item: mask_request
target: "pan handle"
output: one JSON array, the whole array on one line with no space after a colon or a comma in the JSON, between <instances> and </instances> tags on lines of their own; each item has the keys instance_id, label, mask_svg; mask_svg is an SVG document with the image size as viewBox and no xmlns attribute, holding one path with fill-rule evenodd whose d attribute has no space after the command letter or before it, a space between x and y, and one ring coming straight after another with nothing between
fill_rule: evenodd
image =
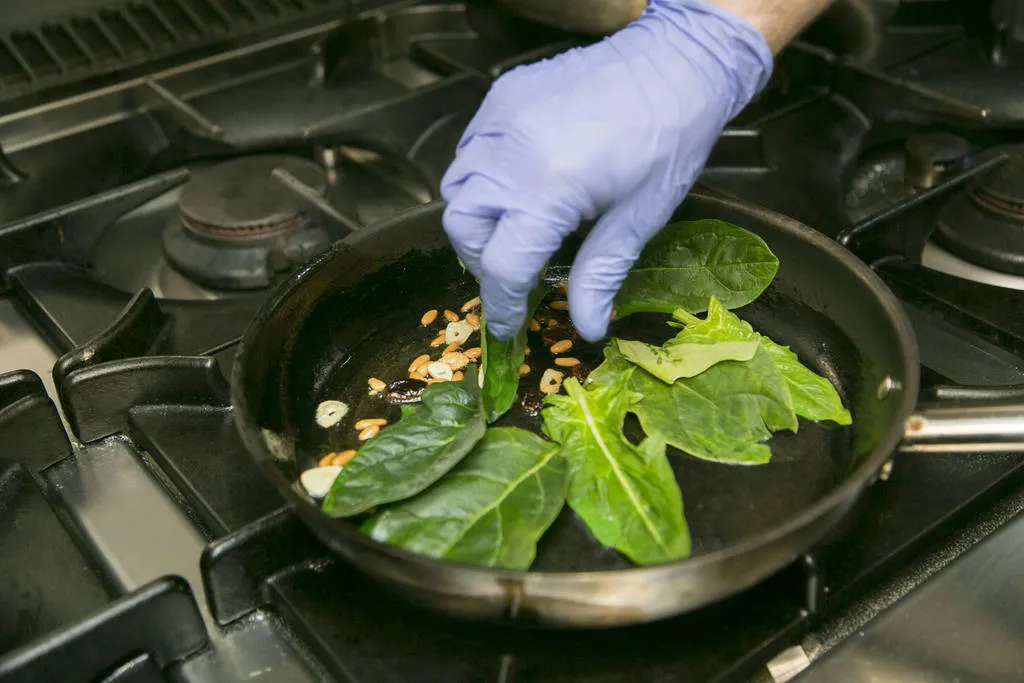
<instances>
[{"instance_id":1,"label":"pan handle","mask_svg":"<svg viewBox=\"0 0 1024 683\"><path fill-rule=\"evenodd\" d=\"M977 400L982 397L949 396L960 404L922 408L904 422L904 439L899 450L903 452L1007 452L1024 451L1024 403L1013 403L998 405L965 405L959 401Z\"/></svg>"}]
</instances>

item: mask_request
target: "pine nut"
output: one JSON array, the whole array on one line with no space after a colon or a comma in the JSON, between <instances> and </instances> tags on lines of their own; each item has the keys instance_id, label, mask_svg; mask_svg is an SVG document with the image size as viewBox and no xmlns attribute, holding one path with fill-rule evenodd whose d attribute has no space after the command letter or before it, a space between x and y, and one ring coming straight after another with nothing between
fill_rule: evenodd
<instances>
[{"instance_id":1,"label":"pine nut","mask_svg":"<svg viewBox=\"0 0 1024 683\"><path fill-rule=\"evenodd\" d=\"M445 318L448 322L455 322L460 319L459 315L453 311L446 309L443 314Z\"/></svg>"},{"instance_id":2,"label":"pine nut","mask_svg":"<svg viewBox=\"0 0 1024 683\"><path fill-rule=\"evenodd\" d=\"M429 354L422 354L412 361L408 368L408 372L411 373L416 371L422 365L429 362L430 358Z\"/></svg>"},{"instance_id":3,"label":"pine nut","mask_svg":"<svg viewBox=\"0 0 1024 683\"><path fill-rule=\"evenodd\" d=\"M555 365L565 367L573 367L580 364L582 362L578 359L573 357L561 357L554 360Z\"/></svg>"},{"instance_id":4,"label":"pine nut","mask_svg":"<svg viewBox=\"0 0 1024 683\"><path fill-rule=\"evenodd\" d=\"M436 319L438 315L438 311L435 309L431 309L426 312L421 316L420 323L423 326L427 326L433 323Z\"/></svg>"},{"instance_id":5,"label":"pine nut","mask_svg":"<svg viewBox=\"0 0 1024 683\"><path fill-rule=\"evenodd\" d=\"M529 322L529 331L539 332L541 328L540 322L535 318L531 318Z\"/></svg>"},{"instance_id":6,"label":"pine nut","mask_svg":"<svg viewBox=\"0 0 1024 683\"><path fill-rule=\"evenodd\" d=\"M455 342L447 345L442 352L442 357L452 353L458 351L460 345Z\"/></svg>"},{"instance_id":7,"label":"pine nut","mask_svg":"<svg viewBox=\"0 0 1024 683\"><path fill-rule=\"evenodd\" d=\"M450 381L448 380L437 378L432 378L425 381L429 385L440 382Z\"/></svg>"},{"instance_id":8,"label":"pine nut","mask_svg":"<svg viewBox=\"0 0 1024 683\"><path fill-rule=\"evenodd\" d=\"M519 376L524 376L528 374L531 370L528 364L522 363L519 368Z\"/></svg>"},{"instance_id":9,"label":"pine nut","mask_svg":"<svg viewBox=\"0 0 1024 683\"><path fill-rule=\"evenodd\" d=\"M387 424L387 420L384 418L365 418L355 422L354 429L357 431L362 431L371 426L383 427Z\"/></svg>"},{"instance_id":10,"label":"pine nut","mask_svg":"<svg viewBox=\"0 0 1024 683\"><path fill-rule=\"evenodd\" d=\"M475 329L479 329L481 324L479 315L472 313L468 313L465 318L466 322L467 322Z\"/></svg>"},{"instance_id":11,"label":"pine nut","mask_svg":"<svg viewBox=\"0 0 1024 683\"><path fill-rule=\"evenodd\" d=\"M559 301L554 301L549 304L549 307L554 310L567 311L569 306L567 301L563 300L557 300Z\"/></svg>"},{"instance_id":12,"label":"pine nut","mask_svg":"<svg viewBox=\"0 0 1024 683\"><path fill-rule=\"evenodd\" d=\"M468 349L464 352L466 356L472 360L476 360L482 355L482 351L481 347L475 347Z\"/></svg>"},{"instance_id":13,"label":"pine nut","mask_svg":"<svg viewBox=\"0 0 1024 683\"><path fill-rule=\"evenodd\" d=\"M333 452L329 452L321 458L318 462L318 467L323 467L331 465L333 460L337 454Z\"/></svg>"},{"instance_id":14,"label":"pine nut","mask_svg":"<svg viewBox=\"0 0 1024 683\"><path fill-rule=\"evenodd\" d=\"M457 371L453 374L452 381L457 381L455 382L462 381L464 378L464 373L460 370L461 371Z\"/></svg>"},{"instance_id":15,"label":"pine nut","mask_svg":"<svg viewBox=\"0 0 1024 683\"><path fill-rule=\"evenodd\" d=\"M360 431L357 438L361 441L365 441L375 436L379 433L380 429L380 425L371 425Z\"/></svg>"},{"instance_id":16,"label":"pine nut","mask_svg":"<svg viewBox=\"0 0 1024 683\"><path fill-rule=\"evenodd\" d=\"M442 355L441 361L449 366L454 370L459 370L469 364L469 358L464 354L460 352L454 352Z\"/></svg>"},{"instance_id":17,"label":"pine nut","mask_svg":"<svg viewBox=\"0 0 1024 683\"><path fill-rule=\"evenodd\" d=\"M551 328L556 326L559 325L559 321L557 319L553 318L548 318L546 322L546 326L547 328Z\"/></svg>"},{"instance_id":18,"label":"pine nut","mask_svg":"<svg viewBox=\"0 0 1024 683\"><path fill-rule=\"evenodd\" d=\"M481 297L477 296L462 304L461 311L465 313L480 305L481 303Z\"/></svg>"},{"instance_id":19,"label":"pine nut","mask_svg":"<svg viewBox=\"0 0 1024 683\"><path fill-rule=\"evenodd\" d=\"M550 352L554 354L558 354L563 353L571 349L573 345L572 341L568 339L566 339L553 343L550 347Z\"/></svg>"},{"instance_id":20,"label":"pine nut","mask_svg":"<svg viewBox=\"0 0 1024 683\"><path fill-rule=\"evenodd\" d=\"M568 280L561 280L557 282L557 288L563 296L567 294Z\"/></svg>"},{"instance_id":21,"label":"pine nut","mask_svg":"<svg viewBox=\"0 0 1024 683\"><path fill-rule=\"evenodd\" d=\"M444 345L446 337L443 333L430 342L430 346L434 348Z\"/></svg>"},{"instance_id":22,"label":"pine nut","mask_svg":"<svg viewBox=\"0 0 1024 683\"><path fill-rule=\"evenodd\" d=\"M409 378L424 381L428 379L421 371L417 370L409 373Z\"/></svg>"},{"instance_id":23,"label":"pine nut","mask_svg":"<svg viewBox=\"0 0 1024 683\"><path fill-rule=\"evenodd\" d=\"M532 352L532 350L529 346L525 346L527 347L524 347L524 356L528 357Z\"/></svg>"},{"instance_id":24,"label":"pine nut","mask_svg":"<svg viewBox=\"0 0 1024 683\"><path fill-rule=\"evenodd\" d=\"M617 312L614 308L612 310L609 317L610 320L615 320L617 317Z\"/></svg>"},{"instance_id":25,"label":"pine nut","mask_svg":"<svg viewBox=\"0 0 1024 683\"><path fill-rule=\"evenodd\" d=\"M539 386L541 392L547 394L556 393L560 390L564 374L552 368L547 368L543 374Z\"/></svg>"},{"instance_id":26,"label":"pine nut","mask_svg":"<svg viewBox=\"0 0 1024 683\"><path fill-rule=\"evenodd\" d=\"M383 391L387 388L387 384L381 380L374 377L372 377L367 380L370 389L375 392L379 392Z\"/></svg>"},{"instance_id":27,"label":"pine nut","mask_svg":"<svg viewBox=\"0 0 1024 683\"><path fill-rule=\"evenodd\" d=\"M358 452L354 449L350 449L331 455L333 455L333 459L330 465L339 466L345 466Z\"/></svg>"}]
</instances>

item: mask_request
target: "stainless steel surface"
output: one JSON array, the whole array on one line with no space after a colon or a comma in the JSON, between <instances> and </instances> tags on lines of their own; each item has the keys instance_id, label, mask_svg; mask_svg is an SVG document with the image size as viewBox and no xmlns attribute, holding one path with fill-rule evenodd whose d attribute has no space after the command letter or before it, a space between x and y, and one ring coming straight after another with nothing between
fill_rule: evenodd
<instances>
[{"instance_id":1,"label":"stainless steel surface","mask_svg":"<svg viewBox=\"0 0 1024 683\"><path fill-rule=\"evenodd\" d=\"M932 242L927 242L921 255L922 265L933 270L976 282L1016 290L1024 290L1024 277L1002 273L975 265L956 256Z\"/></svg>"},{"instance_id":2,"label":"stainless steel surface","mask_svg":"<svg viewBox=\"0 0 1024 683\"><path fill-rule=\"evenodd\" d=\"M23 369L33 370L43 381L50 396L55 400L56 394L52 377L52 368L57 356L43 338L22 316L12 297L0 295L0 373Z\"/></svg>"},{"instance_id":3,"label":"stainless steel surface","mask_svg":"<svg viewBox=\"0 0 1024 683\"><path fill-rule=\"evenodd\" d=\"M869 623L858 633L832 650L796 679L799 683L948 683L954 682L1018 683L1024 679L1024 516L1019 516Z\"/></svg>"},{"instance_id":4,"label":"stainless steel surface","mask_svg":"<svg viewBox=\"0 0 1024 683\"><path fill-rule=\"evenodd\" d=\"M140 461L135 447L124 438L112 437L78 449L74 457L46 471L45 477L58 499L64 504L96 555L106 578L123 590L131 590L168 573L186 578L195 594L211 637L211 650L179 666L178 677L184 681L242 682L252 680L301 683L326 680L326 676L312 667L306 657L272 627L266 614L259 613L223 631L210 616L201 579L199 557L207 541L182 509Z\"/></svg>"},{"instance_id":5,"label":"stainless steel surface","mask_svg":"<svg viewBox=\"0 0 1024 683\"><path fill-rule=\"evenodd\" d=\"M995 406L937 407L919 411L906 420L904 440L900 447L900 451L931 452L1006 452L1024 451L1024 405L1002 405Z\"/></svg>"}]
</instances>

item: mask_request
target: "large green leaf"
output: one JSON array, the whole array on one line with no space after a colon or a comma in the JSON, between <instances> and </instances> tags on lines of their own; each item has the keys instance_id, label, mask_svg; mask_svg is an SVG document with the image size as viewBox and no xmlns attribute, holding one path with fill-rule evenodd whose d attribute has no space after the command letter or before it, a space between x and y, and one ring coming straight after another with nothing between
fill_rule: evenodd
<instances>
[{"instance_id":1,"label":"large green leaf","mask_svg":"<svg viewBox=\"0 0 1024 683\"><path fill-rule=\"evenodd\" d=\"M637 341L616 340L619 350L627 360L641 367L651 374L669 384L680 378L698 375L717 363L728 360L743 361L750 360L758 349L758 341L730 341L699 343L679 343L669 346L659 347Z\"/></svg>"},{"instance_id":2,"label":"large green leaf","mask_svg":"<svg viewBox=\"0 0 1024 683\"><path fill-rule=\"evenodd\" d=\"M620 316L638 312L657 312L670 313L679 306L694 313L703 311L710 296L716 296L727 308L736 308L754 301L773 280L778 268L778 260L761 238L746 230L721 220L706 219L668 224L649 242L627 276L616 298L616 308Z\"/></svg>"},{"instance_id":3,"label":"large green leaf","mask_svg":"<svg viewBox=\"0 0 1024 683\"><path fill-rule=\"evenodd\" d=\"M536 543L553 522L564 505L568 480L568 470L558 446L522 429L503 427L489 429L466 458L440 481L419 495L381 511L364 524L363 531L376 540L390 543L420 554L486 566L513 569L527 569L535 557Z\"/></svg>"},{"instance_id":4,"label":"large green leaf","mask_svg":"<svg viewBox=\"0 0 1024 683\"><path fill-rule=\"evenodd\" d=\"M322 504L323 511L332 517L345 517L357 514L379 505L406 499L422 491L439 479L463 459L484 434L486 427L476 372L466 371L463 381L438 383L427 387L423 393L420 406L364 444L356 455L342 470Z\"/></svg>"},{"instance_id":5,"label":"large green leaf","mask_svg":"<svg viewBox=\"0 0 1024 683\"><path fill-rule=\"evenodd\" d=\"M632 445L620 430L631 399L628 387L628 376L622 375L615 383L586 390L573 378L567 379L563 385L568 395L551 395L545 401L549 404L542 413L546 433L561 444L563 453L570 464L569 504L588 526L598 541L621 552L638 564L649 564L687 557L691 548L690 536L683 514L681 494L665 453L665 443L650 437L639 447Z\"/></svg>"},{"instance_id":6,"label":"large green leaf","mask_svg":"<svg viewBox=\"0 0 1024 683\"><path fill-rule=\"evenodd\" d=\"M627 376L632 396L629 409L636 414L645 433L695 457L725 463L750 465L768 463L771 453L765 442L776 429L796 429L796 421L786 384L766 351L760 347L749 362L728 361L717 364L696 377L680 379L669 385L628 362L613 343L605 348L606 361L591 374L587 384L609 385L617 382L616 376Z\"/></svg>"},{"instance_id":7,"label":"large green leaf","mask_svg":"<svg viewBox=\"0 0 1024 683\"><path fill-rule=\"evenodd\" d=\"M483 370L482 396L488 423L493 423L511 408L516 399L520 375L518 371L524 360L529 321L544 294L543 282L532 290L527 301L527 314L522 326L515 336L507 340L498 340L488 329L485 315L481 322L481 366Z\"/></svg>"},{"instance_id":8,"label":"large green leaf","mask_svg":"<svg viewBox=\"0 0 1024 683\"><path fill-rule=\"evenodd\" d=\"M793 410L798 415L814 421L830 420L842 425L851 424L851 418L833 384L826 378L818 375L802 364L791 350L754 331L750 325L728 310L713 296L708 303L706 318L702 320L679 308L673 313L674 318L686 326L674 338L665 344L669 350L675 345L687 345L728 341L745 342L756 340L771 358L786 382L792 398Z\"/></svg>"}]
</instances>

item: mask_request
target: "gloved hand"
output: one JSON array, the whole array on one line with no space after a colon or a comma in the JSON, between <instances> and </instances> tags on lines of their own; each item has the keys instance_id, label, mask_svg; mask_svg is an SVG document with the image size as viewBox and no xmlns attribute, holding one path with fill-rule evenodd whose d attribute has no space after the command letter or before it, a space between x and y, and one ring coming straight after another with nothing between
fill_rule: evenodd
<instances>
[{"instance_id":1,"label":"gloved hand","mask_svg":"<svg viewBox=\"0 0 1024 683\"><path fill-rule=\"evenodd\" d=\"M721 130L769 79L773 59L764 38L747 21L704 0L653 0L638 20L602 42L507 72L493 85L457 147L456 157L441 182L441 194L448 203L444 216L444 228L466 268L478 278L489 329L500 339L512 337L525 320L527 295L546 261L581 221L600 218L584 242L571 269L568 296L570 315L580 335L591 342L605 335L615 293L645 244L666 222L696 180Z\"/></svg>"}]
</instances>

